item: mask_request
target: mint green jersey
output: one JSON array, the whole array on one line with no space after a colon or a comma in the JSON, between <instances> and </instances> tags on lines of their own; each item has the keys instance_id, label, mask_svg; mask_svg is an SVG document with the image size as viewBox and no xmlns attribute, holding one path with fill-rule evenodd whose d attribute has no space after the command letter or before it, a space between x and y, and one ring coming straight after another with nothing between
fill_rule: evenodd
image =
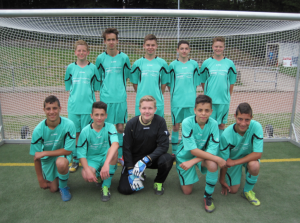
<instances>
[{"instance_id":1,"label":"mint green jersey","mask_svg":"<svg viewBox=\"0 0 300 223\"><path fill-rule=\"evenodd\" d=\"M217 122L211 118L208 119L203 129L202 130L196 120L196 115L187 118L183 120L182 125L182 139L178 147L176 158L181 162L184 162L195 158L195 156L191 154L191 150L193 150L197 148L206 152L208 152L214 155L217 155L219 150L219 131Z\"/></svg>"},{"instance_id":2,"label":"mint green jersey","mask_svg":"<svg viewBox=\"0 0 300 223\"><path fill-rule=\"evenodd\" d=\"M200 82L205 84L204 94L212 98L213 104L230 104L230 86L236 82L236 76L237 72L234 63L229 59L224 57L221 61L218 61L212 57L204 61L200 69Z\"/></svg>"},{"instance_id":3,"label":"mint green jersey","mask_svg":"<svg viewBox=\"0 0 300 223\"><path fill-rule=\"evenodd\" d=\"M114 125L109 123L105 122L103 128L99 131L101 132L97 132L92 128L92 124L90 124L83 128L83 129L80 134L77 145L77 157L80 158L85 158L92 161L99 161L104 158L106 157L108 150L113 142L118 142L118 137L116 129Z\"/></svg>"},{"instance_id":4,"label":"mint green jersey","mask_svg":"<svg viewBox=\"0 0 300 223\"><path fill-rule=\"evenodd\" d=\"M199 75L199 67L196 61L190 59L185 63L183 63L178 60L173 61L169 66L170 79L170 83L167 85L170 87L171 101L171 107L182 107L180 108L194 107L196 98L196 87L200 84Z\"/></svg>"},{"instance_id":5,"label":"mint green jersey","mask_svg":"<svg viewBox=\"0 0 300 223\"><path fill-rule=\"evenodd\" d=\"M131 71L131 75L130 79L132 83L138 85L136 99L136 106L139 106L139 102L142 97L146 95L150 95L154 97L157 103L156 106L164 106L164 98L161 89L161 85L166 84L169 82L168 66L165 60L158 57L156 57L150 61L143 57L134 62Z\"/></svg>"},{"instance_id":6,"label":"mint green jersey","mask_svg":"<svg viewBox=\"0 0 300 223\"><path fill-rule=\"evenodd\" d=\"M78 66L76 61L68 66L66 71L65 78L65 89L70 92L68 103L68 113L75 114L90 114L92 109L92 104L96 101L94 92L99 90L99 79L100 79L98 71L95 65L91 63L82 68L83 67Z\"/></svg>"},{"instance_id":7,"label":"mint green jersey","mask_svg":"<svg viewBox=\"0 0 300 223\"><path fill-rule=\"evenodd\" d=\"M261 125L258 121L251 120L250 124L247 130L243 136L236 132L235 127L236 124L233 124L227 127L222 134L220 141L220 157L226 160L229 158L234 160L242 158L253 152L263 153L263 130Z\"/></svg>"},{"instance_id":8,"label":"mint green jersey","mask_svg":"<svg viewBox=\"0 0 300 223\"><path fill-rule=\"evenodd\" d=\"M100 76L101 85L100 94L100 100L106 103L119 103L126 102L127 97L126 88L126 81L130 76L130 62L128 56L124 53L121 52L114 57L111 57L108 53L104 52L97 57L96 62L96 66L99 72Z\"/></svg>"},{"instance_id":9,"label":"mint green jersey","mask_svg":"<svg viewBox=\"0 0 300 223\"><path fill-rule=\"evenodd\" d=\"M74 151L75 149L76 137L76 133L74 123L70 120L64 117L60 117L60 122L55 129L51 130L47 125L46 119L40 122L36 127L33 132L32 137L30 149L30 155L34 156L36 152L48 151L52 151L60 149L64 149L70 151ZM48 159L48 155L40 159L44 160Z\"/></svg>"}]
</instances>

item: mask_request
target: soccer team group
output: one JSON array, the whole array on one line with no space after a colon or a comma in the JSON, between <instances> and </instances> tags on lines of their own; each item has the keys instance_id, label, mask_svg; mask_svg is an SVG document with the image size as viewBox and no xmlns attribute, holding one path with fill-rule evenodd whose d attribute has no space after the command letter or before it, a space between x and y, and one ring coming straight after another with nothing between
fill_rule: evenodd
<instances>
[{"instance_id":1,"label":"soccer team group","mask_svg":"<svg viewBox=\"0 0 300 223\"><path fill-rule=\"evenodd\" d=\"M252 119L252 109L248 103L239 103L234 116L237 122L225 128L229 111L230 99L236 79L236 69L234 63L224 56L225 42L224 37L215 37L212 44L213 56L203 62L200 69L196 61L189 59L190 47L188 41L180 40L177 48L178 58L168 66L165 60L156 56L157 42L155 35L149 34L144 39L145 56L135 61L132 67L127 55L117 49L118 39L118 31L114 28L108 28L102 34L107 51L98 56L95 65L88 61L89 45L81 39L75 43L75 54L78 60L68 66L65 75L65 89L70 92L68 102L68 119L60 116L61 106L58 98L53 95L48 96L44 102L45 119L37 125L33 132L30 153L34 158L35 168L40 187L55 192L59 190L63 201L71 200L70 189L67 185L70 172L75 172L81 162L83 179L88 182L93 182L102 187L101 200L108 201L111 196L110 191L111 181L119 163L123 166L117 190L123 194L131 194L144 188L145 169L157 169L157 174L154 180L154 193L161 196L164 192L163 185L176 159L176 168L183 194L192 194L193 185L199 180L196 170L196 166L206 177L206 184L204 194L204 206L207 213L216 210L211 197L218 179L222 187L221 194L237 193L240 186L243 166L245 170L246 179L242 194L252 205L259 206L260 202L255 196L253 189L259 175L260 161L263 150L263 133L262 126ZM171 114L173 127L171 139L172 145L172 154L168 153L170 135L164 117L164 91L167 86L170 92ZM129 78L136 93L135 116L127 122L127 104L126 83ZM196 96L196 87L201 84L205 94ZM178 145L180 123L182 123L182 139ZM100 91L100 101L95 101L95 91Z\"/></svg>"}]
</instances>

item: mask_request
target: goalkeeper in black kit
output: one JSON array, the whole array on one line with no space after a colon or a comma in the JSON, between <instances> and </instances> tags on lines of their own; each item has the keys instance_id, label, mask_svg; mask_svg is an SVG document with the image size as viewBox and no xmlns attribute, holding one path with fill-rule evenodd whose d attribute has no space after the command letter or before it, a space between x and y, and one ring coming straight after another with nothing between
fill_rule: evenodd
<instances>
[{"instance_id":1,"label":"goalkeeper in black kit","mask_svg":"<svg viewBox=\"0 0 300 223\"><path fill-rule=\"evenodd\" d=\"M140 99L139 108L141 115L135 117L128 121L125 128L123 139L123 149L124 165L119 184L118 191L123 194L129 195L144 188L143 184L145 168L157 169L157 175L154 181L154 188L155 194L160 195L164 193L163 183L164 183L173 165L174 158L169 154L167 153L169 146L169 133L164 118L154 114L156 110L156 100L151 96L146 95Z\"/></svg>"}]
</instances>

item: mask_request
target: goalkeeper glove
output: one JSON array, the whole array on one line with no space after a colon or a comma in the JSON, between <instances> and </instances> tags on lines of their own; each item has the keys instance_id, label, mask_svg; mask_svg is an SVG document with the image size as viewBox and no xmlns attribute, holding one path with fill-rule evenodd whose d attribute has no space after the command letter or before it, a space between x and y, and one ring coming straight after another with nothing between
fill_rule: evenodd
<instances>
[{"instance_id":1,"label":"goalkeeper glove","mask_svg":"<svg viewBox=\"0 0 300 223\"><path fill-rule=\"evenodd\" d=\"M138 191L143 189L144 187L142 182L141 179L140 180L137 176L133 175L133 170L131 169L132 170L128 170L128 174L129 174L128 178L129 184L132 190L134 191Z\"/></svg>"},{"instance_id":2,"label":"goalkeeper glove","mask_svg":"<svg viewBox=\"0 0 300 223\"><path fill-rule=\"evenodd\" d=\"M138 177L142 177L141 176L146 168L146 164L150 162L149 158L146 155L143 159L138 161L135 165L133 170L133 174Z\"/></svg>"}]
</instances>

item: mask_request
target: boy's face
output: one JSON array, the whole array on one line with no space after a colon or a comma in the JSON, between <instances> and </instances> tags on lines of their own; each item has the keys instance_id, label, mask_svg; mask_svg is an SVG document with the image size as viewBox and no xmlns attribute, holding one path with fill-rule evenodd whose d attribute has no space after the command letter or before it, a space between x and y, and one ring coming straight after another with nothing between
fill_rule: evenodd
<instances>
[{"instance_id":1,"label":"boy's face","mask_svg":"<svg viewBox=\"0 0 300 223\"><path fill-rule=\"evenodd\" d=\"M106 34L106 40L104 40L104 44L106 44L108 50L116 50L116 49L118 42L116 35L113 33L109 33L111 34Z\"/></svg>"},{"instance_id":2,"label":"boy's face","mask_svg":"<svg viewBox=\"0 0 300 223\"><path fill-rule=\"evenodd\" d=\"M78 60L84 61L84 59L85 61L90 52L88 51L86 46L84 45L78 45L75 51L75 55L77 56Z\"/></svg>"},{"instance_id":3,"label":"boy's face","mask_svg":"<svg viewBox=\"0 0 300 223\"><path fill-rule=\"evenodd\" d=\"M144 48L147 55L152 56L156 54L156 50L158 46L156 40L147 40L143 45Z\"/></svg>"},{"instance_id":4,"label":"boy's face","mask_svg":"<svg viewBox=\"0 0 300 223\"><path fill-rule=\"evenodd\" d=\"M155 111L156 113L156 108L154 104L154 102L150 101L143 101L140 106L139 108L142 118L143 122L146 123L147 123L153 119L154 115Z\"/></svg>"},{"instance_id":5,"label":"boy's face","mask_svg":"<svg viewBox=\"0 0 300 223\"><path fill-rule=\"evenodd\" d=\"M206 123L208 119L212 113L212 111L211 104L209 103L201 103L197 104L196 108L194 108L194 112L196 116L197 121L201 123Z\"/></svg>"},{"instance_id":6,"label":"boy's face","mask_svg":"<svg viewBox=\"0 0 300 223\"><path fill-rule=\"evenodd\" d=\"M250 114L241 114L239 111L237 116L235 113L234 116L236 120L236 122L235 129L238 133L243 135L247 130L250 124L252 117Z\"/></svg>"},{"instance_id":7,"label":"boy's face","mask_svg":"<svg viewBox=\"0 0 300 223\"><path fill-rule=\"evenodd\" d=\"M106 118L107 118L107 114L104 109L93 108L92 112L91 117L93 120L94 124L98 125L96 126L101 126L103 125Z\"/></svg>"},{"instance_id":8,"label":"boy's face","mask_svg":"<svg viewBox=\"0 0 300 223\"><path fill-rule=\"evenodd\" d=\"M181 44L177 50L177 51L179 55L179 57L183 58L187 58L190 52L190 48L188 44Z\"/></svg>"},{"instance_id":9,"label":"boy's face","mask_svg":"<svg viewBox=\"0 0 300 223\"><path fill-rule=\"evenodd\" d=\"M223 56L224 51L225 47L225 43L220 41L217 41L213 43L212 47L214 54L214 55L219 56Z\"/></svg>"},{"instance_id":10,"label":"boy's face","mask_svg":"<svg viewBox=\"0 0 300 223\"><path fill-rule=\"evenodd\" d=\"M55 103L50 104L52 103L46 103L44 109L43 109L45 113L47 120L47 121L54 122L58 120L60 116L61 107L58 106L58 102L53 102Z\"/></svg>"}]
</instances>

